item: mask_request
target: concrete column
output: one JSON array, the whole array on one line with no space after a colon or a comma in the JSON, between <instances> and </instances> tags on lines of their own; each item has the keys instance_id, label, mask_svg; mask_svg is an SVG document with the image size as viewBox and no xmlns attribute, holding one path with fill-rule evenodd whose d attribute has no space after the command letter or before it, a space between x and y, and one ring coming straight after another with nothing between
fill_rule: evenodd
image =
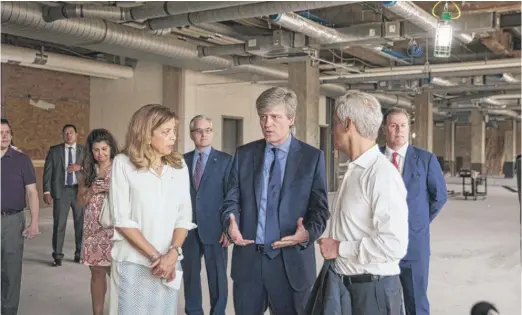
<instances>
[{"instance_id":1,"label":"concrete column","mask_svg":"<svg viewBox=\"0 0 522 315\"><path fill-rule=\"evenodd\" d=\"M182 89L182 81L181 77L182 69L164 65L163 68L163 105L168 107L171 109L180 117L180 104ZM179 136L181 135L181 131L178 124L178 136L175 145L178 151L180 149L178 145L180 141Z\"/></svg>"},{"instance_id":2,"label":"concrete column","mask_svg":"<svg viewBox=\"0 0 522 315\"><path fill-rule=\"evenodd\" d=\"M179 118L178 133L176 144L177 151L183 154L191 150L195 147L190 138L189 122L196 114L196 105L197 73L189 70L168 66L164 66L163 71L163 104L175 111Z\"/></svg>"},{"instance_id":3,"label":"concrete column","mask_svg":"<svg viewBox=\"0 0 522 315\"><path fill-rule=\"evenodd\" d=\"M444 123L445 148L444 157L444 172L450 172L451 176L455 176L456 172L455 157L455 122L446 120Z\"/></svg>"},{"instance_id":4,"label":"concrete column","mask_svg":"<svg viewBox=\"0 0 522 315\"><path fill-rule=\"evenodd\" d=\"M470 122L471 121L470 129L471 137L471 170L477 171L481 173L484 171L485 163L485 123L483 115L479 109L473 109L471 112Z\"/></svg>"},{"instance_id":5,"label":"concrete column","mask_svg":"<svg viewBox=\"0 0 522 315\"><path fill-rule=\"evenodd\" d=\"M506 127L504 131L504 154L503 173L506 178L514 178L514 165L516 157L516 121L510 120L505 122Z\"/></svg>"},{"instance_id":6,"label":"concrete column","mask_svg":"<svg viewBox=\"0 0 522 315\"><path fill-rule=\"evenodd\" d=\"M415 122L413 126L413 131L415 134L415 139L412 141L414 145L425 149L429 151L433 151L433 114L432 93L424 93L419 95L414 98L415 110Z\"/></svg>"},{"instance_id":7,"label":"concrete column","mask_svg":"<svg viewBox=\"0 0 522 315\"><path fill-rule=\"evenodd\" d=\"M319 148L319 98L320 94L319 69L312 66L311 61L304 61L306 62L290 63L288 67L289 77L289 82L288 87L296 93L298 100L298 104L295 125L295 134L298 139L307 143L315 147Z\"/></svg>"}]
</instances>

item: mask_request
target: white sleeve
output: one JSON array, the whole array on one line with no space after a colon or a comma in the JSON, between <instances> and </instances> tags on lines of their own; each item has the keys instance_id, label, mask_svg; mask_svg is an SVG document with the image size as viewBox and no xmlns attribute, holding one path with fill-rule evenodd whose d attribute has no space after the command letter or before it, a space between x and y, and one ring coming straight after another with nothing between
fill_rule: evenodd
<instances>
[{"instance_id":1,"label":"white sleeve","mask_svg":"<svg viewBox=\"0 0 522 315\"><path fill-rule=\"evenodd\" d=\"M178 209L178 213L175 224L175 229L180 228L191 230L197 227L193 222L192 204L190 190L190 179L188 171L188 168L185 164L181 171L181 195L180 193L181 198Z\"/></svg>"},{"instance_id":2,"label":"white sleeve","mask_svg":"<svg viewBox=\"0 0 522 315\"><path fill-rule=\"evenodd\" d=\"M114 158L112 167L110 185L110 190L109 197L114 227L125 228L135 228L140 229L139 224L131 219L130 185L127 172L130 163L125 155L119 155Z\"/></svg>"},{"instance_id":3,"label":"white sleeve","mask_svg":"<svg viewBox=\"0 0 522 315\"><path fill-rule=\"evenodd\" d=\"M373 222L376 232L373 236L364 237L358 241L342 241L339 248L339 255L344 258L353 259L361 264L384 263L401 259L406 255L408 243L408 207L406 199L406 189L403 181L398 172L393 169L385 168L376 173L367 186L370 191L366 192L374 212Z\"/></svg>"}]
</instances>

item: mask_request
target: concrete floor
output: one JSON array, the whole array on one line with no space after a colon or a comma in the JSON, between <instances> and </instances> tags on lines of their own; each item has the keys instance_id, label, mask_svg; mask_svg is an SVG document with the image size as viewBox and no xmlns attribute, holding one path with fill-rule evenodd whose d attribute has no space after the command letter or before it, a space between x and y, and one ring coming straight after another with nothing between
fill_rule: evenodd
<instances>
[{"instance_id":1,"label":"concrete floor","mask_svg":"<svg viewBox=\"0 0 522 315\"><path fill-rule=\"evenodd\" d=\"M502 314L521 314L520 269L520 240L519 207L516 194L502 187L504 185L516 188L515 180L498 179L490 181L489 194L487 200L465 201L459 196L452 198L432 225L432 253L430 275L429 293L433 315L460 314L467 315L472 304L479 300L488 300L496 304ZM36 239L26 242L21 300L19 315L84 315L91 314L90 290L90 275L87 267L72 262L73 248L73 238L72 215L70 215L65 249L66 259L62 268L50 268L51 256L52 209L43 209L41 216L41 234ZM460 180L453 178L448 180L448 189L461 191ZM208 315L208 295L204 281L204 308ZM227 314L233 315L231 288L230 293ZM178 314L183 314L184 300L181 292ZM318 259L318 271L322 260ZM202 277L206 278L204 270Z\"/></svg>"}]
</instances>

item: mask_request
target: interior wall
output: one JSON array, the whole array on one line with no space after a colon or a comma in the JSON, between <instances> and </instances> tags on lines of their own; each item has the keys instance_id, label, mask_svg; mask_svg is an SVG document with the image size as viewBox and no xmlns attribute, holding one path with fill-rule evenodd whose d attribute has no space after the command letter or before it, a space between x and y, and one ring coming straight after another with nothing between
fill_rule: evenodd
<instances>
[{"instance_id":1,"label":"interior wall","mask_svg":"<svg viewBox=\"0 0 522 315\"><path fill-rule=\"evenodd\" d=\"M97 78L92 78L90 86L90 97L91 101L90 112L90 129L106 128L115 136L119 146L123 147L128 124L134 112L144 105L154 103L163 104L163 65L159 63L155 63L146 61L138 61L133 78L113 80Z\"/></svg>"},{"instance_id":2,"label":"interior wall","mask_svg":"<svg viewBox=\"0 0 522 315\"><path fill-rule=\"evenodd\" d=\"M42 181L44 161L50 146L63 142L62 129L65 124L74 124L78 131L78 143L84 143L89 130L89 109L90 99L89 90L90 78L86 76L7 64L2 63L1 68L1 93L2 101L1 112L2 118L7 118L11 124L14 136L13 140L15 145L31 158L35 167L38 188L42 203Z\"/></svg>"}]
</instances>

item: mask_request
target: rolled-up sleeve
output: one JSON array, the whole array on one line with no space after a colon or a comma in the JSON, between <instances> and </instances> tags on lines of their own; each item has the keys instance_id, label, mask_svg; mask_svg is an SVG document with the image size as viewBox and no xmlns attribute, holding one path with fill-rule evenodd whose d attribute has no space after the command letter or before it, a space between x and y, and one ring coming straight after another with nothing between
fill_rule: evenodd
<instances>
[{"instance_id":1,"label":"rolled-up sleeve","mask_svg":"<svg viewBox=\"0 0 522 315\"><path fill-rule=\"evenodd\" d=\"M127 173L130 168L130 162L126 156L122 155L117 155L114 160L112 167L110 185L109 196L110 206L114 227L121 228L135 228L140 229L140 225L136 221L132 220L132 216L130 194L130 185Z\"/></svg>"},{"instance_id":2,"label":"rolled-up sleeve","mask_svg":"<svg viewBox=\"0 0 522 315\"><path fill-rule=\"evenodd\" d=\"M193 223L192 204L190 192L190 179L188 171L188 167L185 165L182 170L182 190L180 195L182 199L179 204L178 215L175 224L175 229L180 228L184 229L191 230L197 227L197 225Z\"/></svg>"},{"instance_id":3,"label":"rolled-up sleeve","mask_svg":"<svg viewBox=\"0 0 522 315\"><path fill-rule=\"evenodd\" d=\"M408 242L408 208L406 200L406 190L403 182L398 172L396 173L378 172L379 178L371 178L369 185L367 186L369 190L367 194L374 212L373 223L376 233L357 241L342 241L339 248L339 255L344 258L353 259L361 264L384 263L402 259L406 254Z\"/></svg>"}]
</instances>

